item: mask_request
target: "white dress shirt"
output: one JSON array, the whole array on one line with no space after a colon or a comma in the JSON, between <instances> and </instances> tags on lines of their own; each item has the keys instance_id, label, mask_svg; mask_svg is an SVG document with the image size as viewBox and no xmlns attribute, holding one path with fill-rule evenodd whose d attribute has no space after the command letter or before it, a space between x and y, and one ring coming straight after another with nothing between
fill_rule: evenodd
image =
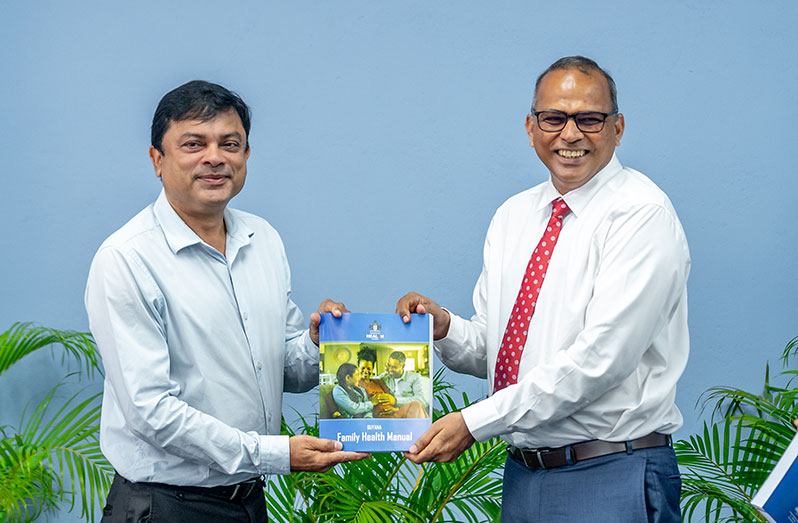
<instances>
[{"instance_id":1,"label":"white dress shirt","mask_svg":"<svg viewBox=\"0 0 798 523\"><path fill-rule=\"evenodd\" d=\"M614 155L609 164L585 185L562 196L572 212L566 216L536 306L521 359L518 382L461 411L471 434L480 442L499 435L512 445L525 448L553 447L594 439L619 441L637 438L655 431L670 435L682 425L682 417L674 402L676 384L685 367L689 351L686 284L690 267L689 251L681 224L668 197L642 173L623 167ZM509 198L497 211L491 222L485 242L483 267L472 296L476 313L469 321L452 314L448 336L434 344L441 360L454 370L488 378L492 391L497 353L530 256L550 217L552 200L561 196L549 181Z\"/></svg>"},{"instance_id":2,"label":"white dress shirt","mask_svg":"<svg viewBox=\"0 0 798 523\"><path fill-rule=\"evenodd\" d=\"M281 238L264 219L233 209L225 210L226 256L202 241L176 214L161 191L159 198L106 240L96 254L90 270L85 297L90 327L100 351L106 373L101 424L101 448L118 473L130 480L201 486L232 484L266 473L289 473L289 438L280 434L282 390L303 391L318 383L318 350L304 330L303 315L290 298L290 273Z\"/></svg>"}]
</instances>

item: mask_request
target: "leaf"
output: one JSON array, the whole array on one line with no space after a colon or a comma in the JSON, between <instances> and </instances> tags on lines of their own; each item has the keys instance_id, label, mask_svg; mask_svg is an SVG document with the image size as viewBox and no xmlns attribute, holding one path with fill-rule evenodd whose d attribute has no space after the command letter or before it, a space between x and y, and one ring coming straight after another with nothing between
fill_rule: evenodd
<instances>
[{"instance_id":1,"label":"leaf","mask_svg":"<svg viewBox=\"0 0 798 523\"><path fill-rule=\"evenodd\" d=\"M266 488L267 504L272 520L280 522L328 522L351 521L366 523L375 522L465 521L472 522L497 521L500 512L501 478L500 471L506 456L504 443L498 440L486 443L476 443L453 463L432 463L419 466L407 461L400 453L374 453L370 459L340 465L323 474L302 473L280 478L270 478ZM435 410L436 417L458 410L458 402L452 394L455 388L443 379L443 373L440 369L433 378L436 403L440 408ZM318 435L318 419L314 416L310 421L296 412L301 426L300 432ZM282 433L295 434L291 428L284 424ZM463 395L462 406L470 403L467 396Z\"/></svg>"},{"instance_id":2,"label":"leaf","mask_svg":"<svg viewBox=\"0 0 798 523\"><path fill-rule=\"evenodd\" d=\"M749 503L795 435L791 421L798 416L798 391L790 387L797 371L786 368L775 380L786 380L787 386L778 386L771 377L770 368L766 363L763 391L758 394L732 387L712 387L703 394L700 401L704 407L714 402L710 424L705 423L703 433L676 442L674 446L682 473L683 488L681 501L684 521L692 521L695 516L700 521L724 522L729 521L766 521ZM798 338L792 338L784 352L783 360L785 367L798 348Z\"/></svg>"},{"instance_id":3,"label":"leaf","mask_svg":"<svg viewBox=\"0 0 798 523\"><path fill-rule=\"evenodd\" d=\"M70 512L79 503L82 517L89 521L96 519L95 506L103 500L109 487L114 470L101 453L98 437L100 410L100 394L81 399L82 393L73 394L53 415L51 405L61 384L50 390L29 415L24 412L17 432L10 427L0 427L0 519L7 521L30 521L63 503L68 503ZM33 326L29 323L16 323L8 330L0 334L0 374L31 352L47 346L59 346L64 349L63 355L73 357L84 366L89 375L100 371L99 356L89 334L72 331L65 331Z\"/></svg>"},{"instance_id":4,"label":"leaf","mask_svg":"<svg viewBox=\"0 0 798 523\"><path fill-rule=\"evenodd\" d=\"M12 325L10 329L0 334L0 375L23 357L39 349L50 346L59 346L65 350L63 354L74 357L78 362L83 364L87 373L92 376L95 371L102 374L98 352L89 333L67 330L65 331L35 326L28 322L23 323L17 322Z\"/></svg>"}]
</instances>

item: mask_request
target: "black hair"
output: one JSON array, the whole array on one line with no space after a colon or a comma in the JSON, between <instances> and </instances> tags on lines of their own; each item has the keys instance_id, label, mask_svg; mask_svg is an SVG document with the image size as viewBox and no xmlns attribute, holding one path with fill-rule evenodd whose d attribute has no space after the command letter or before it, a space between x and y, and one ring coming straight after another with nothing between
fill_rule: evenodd
<instances>
[{"instance_id":1,"label":"black hair","mask_svg":"<svg viewBox=\"0 0 798 523\"><path fill-rule=\"evenodd\" d=\"M363 361L367 361L371 362L376 366L377 355L376 350L369 347L364 347L359 350L357 354L357 358L358 362Z\"/></svg>"},{"instance_id":2,"label":"black hair","mask_svg":"<svg viewBox=\"0 0 798 523\"><path fill-rule=\"evenodd\" d=\"M394 359L396 360L403 365L406 361L406 357L405 353L398 351L394 351L396 352L391 353L389 357L390 359Z\"/></svg>"},{"instance_id":3,"label":"black hair","mask_svg":"<svg viewBox=\"0 0 798 523\"><path fill-rule=\"evenodd\" d=\"M610 94L611 106L612 104L611 112L618 112L617 92L616 85L612 77L593 60L582 56L577 55L560 58L548 67L536 80L533 102L533 109L537 101L538 90L543 78L549 73L556 70L562 70L575 69L587 75L591 75L596 72L600 72L607 82Z\"/></svg>"},{"instance_id":4,"label":"black hair","mask_svg":"<svg viewBox=\"0 0 798 523\"><path fill-rule=\"evenodd\" d=\"M193 80L170 91L161 99L154 114L151 129L151 145L163 154L162 142L164 135L172 122L194 119L205 121L215 118L219 114L234 109L239 116L245 131L246 148L249 148L248 139L251 122L251 111L241 97L220 85L200 80Z\"/></svg>"},{"instance_id":5,"label":"black hair","mask_svg":"<svg viewBox=\"0 0 798 523\"><path fill-rule=\"evenodd\" d=\"M350 363L344 363L339 366L336 377L339 384L346 392L350 399L356 402L360 402L364 400L360 395L358 395L354 388L347 385L346 382L346 377L352 376L357 369L357 367Z\"/></svg>"}]
</instances>

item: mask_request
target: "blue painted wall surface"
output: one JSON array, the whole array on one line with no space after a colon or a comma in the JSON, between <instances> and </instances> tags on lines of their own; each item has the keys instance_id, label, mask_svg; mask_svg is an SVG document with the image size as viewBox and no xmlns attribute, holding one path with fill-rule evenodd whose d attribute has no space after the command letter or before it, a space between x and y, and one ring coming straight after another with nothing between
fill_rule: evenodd
<instances>
[{"instance_id":1,"label":"blue painted wall surface","mask_svg":"<svg viewBox=\"0 0 798 523\"><path fill-rule=\"evenodd\" d=\"M341 299L354 311L391 312L398 296L411 289L422 291L462 315L471 315L471 292L480 268L483 237L494 209L511 195L546 179L547 173L530 148L523 127L536 75L559 56L579 53L593 57L615 76L627 127L619 155L622 162L647 174L671 196L688 235L694 263L689 285L692 353L677 396L686 421L679 438L699 429L702 417L695 405L700 393L714 384L760 387L766 359L774 363L787 341L798 333L795 264L798 255L795 202L798 185L794 158L798 66L794 61L796 2L616 2L442 1L144 2L1 2L0 11L0 150L2 157L0 224L4 246L0 266L0 330L20 319L62 328L87 329L82 297L89 263L101 241L157 196L160 187L147 157L150 119L159 98L168 90L195 77L220 82L239 92L254 110L248 183L232 205L266 217L282 234L293 269L294 299L308 315L325 296ZM17 423L26 397L38 398L66 372L46 353L30 357L0 379L0 424ZM480 380L450 374L451 379L474 396L486 392ZM311 412L310 398L289 397L288 404Z\"/></svg>"}]
</instances>

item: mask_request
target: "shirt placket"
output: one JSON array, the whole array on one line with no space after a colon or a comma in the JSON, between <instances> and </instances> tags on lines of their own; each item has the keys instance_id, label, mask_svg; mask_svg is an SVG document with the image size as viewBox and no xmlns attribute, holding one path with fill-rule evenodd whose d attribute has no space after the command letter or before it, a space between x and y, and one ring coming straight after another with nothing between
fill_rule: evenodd
<instances>
[{"instance_id":1,"label":"shirt placket","mask_svg":"<svg viewBox=\"0 0 798 523\"><path fill-rule=\"evenodd\" d=\"M272 414L268 411L266 399L268 394L266 375L264 367L265 364L260 355L256 353L253 349L251 328L249 327L250 311L251 307L246 298L246 292L237 293L236 279L233 268L233 265L237 251L230 253L231 257L229 260L225 257L224 261L230 283L231 295L237 309L240 323L246 341L250 356L250 360L254 370L256 377L267 433L272 420Z\"/></svg>"}]
</instances>

